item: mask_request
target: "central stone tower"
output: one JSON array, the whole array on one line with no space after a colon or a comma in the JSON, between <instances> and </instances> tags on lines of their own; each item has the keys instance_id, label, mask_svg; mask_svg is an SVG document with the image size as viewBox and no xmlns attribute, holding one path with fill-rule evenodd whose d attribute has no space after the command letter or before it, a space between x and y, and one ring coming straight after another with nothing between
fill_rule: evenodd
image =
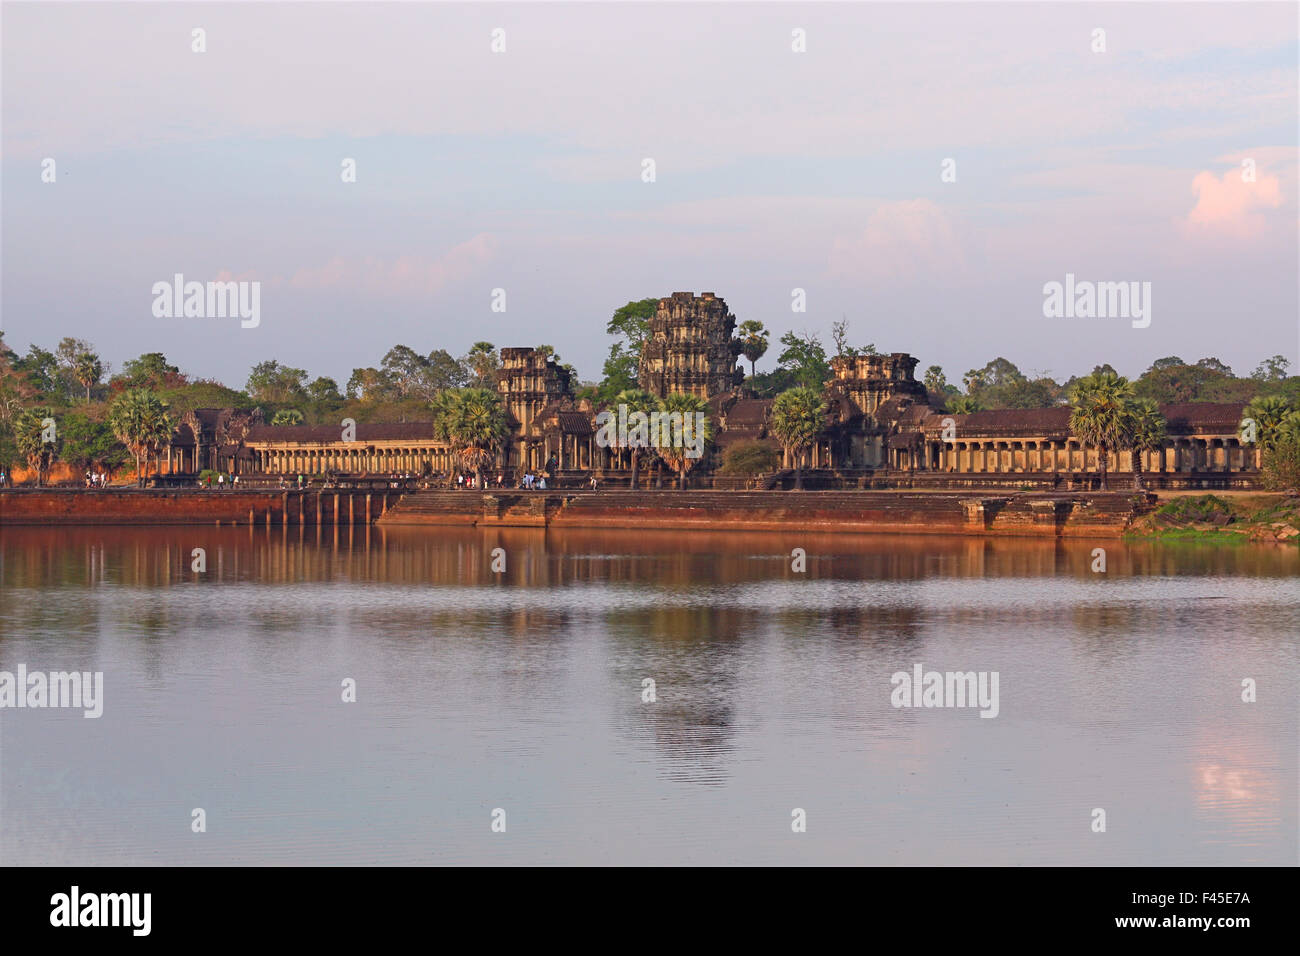
<instances>
[{"instance_id":1,"label":"central stone tower","mask_svg":"<svg viewBox=\"0 0 1300 956\"><path fill-rule=\"evenodd\" d=\"M734 337L736 321L724 301L709 291L696 296L689 292L679 292L658 301L656 313L650 320L650 334L643 347L639 361L638 380L640 387L662 398L672 393L687 393L707 400L715 395L729 391L743 379L743 373L735 366L742 346Z\"/></svg>"}]
</instances>

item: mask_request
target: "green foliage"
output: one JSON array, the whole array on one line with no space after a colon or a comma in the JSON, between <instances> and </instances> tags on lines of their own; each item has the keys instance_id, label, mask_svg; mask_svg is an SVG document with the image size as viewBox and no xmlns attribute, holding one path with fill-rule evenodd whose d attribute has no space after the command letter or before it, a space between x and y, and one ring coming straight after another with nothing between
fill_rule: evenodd
<instances>
[{"instance_id":1,"label":"green foliage","mask_svg":"<svg viewBox=\"0 0 1300 956\"><path fill-rule=\"evenodd\" d=\"M497 393L491 389L471 387L445 390L437 395L432 403L434 433L437 438L449 442L454 448L464 467L480 472L497 454L509 433L505 410Z\"/></svg>"},{"instance_id":2,"label":"green foliage","mask_svg":"<svg viewBox=\"0 0 1300 956\"><path fill-rule=\"evenodd\" d=\"M1055 380L1045 375L1034 378L1027 377L1013 362L999 356L981 368L969 370L964 377L967 395L975 400L979 408L986 409L1018 408L1023 409L1049 407L1059 404L1064 390ZM1109 370L1109 366L1100 366L1094 372Z\"/></svg>"},{"instance_id":3,"label":"green foliage","mask_svg":"<svg viewBox=\"0 0 1300 956\"><path fill-rule=\"evenodd\" d=\"M495 346L491 343L486 341L477 341L471 348L462 361L473 374L477 387L482 388L494 386L493 378L495 371L501 366Z\"/></svg>"},{"instance_id":4,"label":"green foliage","mask_svg":"<svg viewBox=\"0 0 1300 956\"><path fill-rule=\"evenodd\" d=\"M756 362L767 352L769 345L769 333L761 321L755 320L748 320L741 323L738 328L738 336L741 346L741 352L751 364L751 379L756 373Z\"/></svg>"},{"instance_id":5,"label":"green foliage","mask_svg":"<svg viewBox=\"0 0 1300 956\"><path fill-rule=\"evenodd\" d=\"M1234 377L1230 368L1215 358L1204 358L1190 366L1175 355L1157 360L1133 385L1138 397L1150 398L1164 404L1196 402L1224 402L1247 401L1259 391L1259 382L1252 379L1239 379Z\"/></svg>"},{"instance_id":6,"label":"green foliage","mask_svg":"<svg viewBox=\"0 0 1300 956\"><path fill-rule=\"evenodd\" d=\"M609 353L602 370L602 381L595 387L594 396L598 402L607 403L620 392L638 387L638 375L639 353L632 351L624 342L616 342L611 345Z\"/></svg>"},{"instance_id":7,"label":"green foliage","mask_svg":"<svg viewBox=\"0 0 1300 956\"><path fill-rule=\"evenodd\" d=\"M32 343L26 356L14 362L14 368L24 374L30 388L47 397L62 397L62 391L60 387L59 366L57 357L52 353Z\"/></svg>"},{"instance_id":8,"label":"green foliage","mask_svg":"<svg viewBox=\"0 0 1300 956\"><path fill-rule=\"evenodd\" d=\"M1130 405L1133 400L1133 388L1127 379L1110 372L1101 372L1079 380L1071 392L1072 408L1070 418L1071 431L1084 443L1098 448L1099 473L1103 490L1107 487L1107 468L1109 452L1125 447L1130 427Z\"/></svg>"},{"instance_id":9,"label":"green foliage","mask_svg":"<svg viewBox=\"0 0 1300 956\"><path fill-rule=\"evenodd\" d=\"M950 414L969 414L982 409L978 399L974 396L958 394L947 399L945 403L946 409Z\"/></svg>"},{"instance_id":10,"label":"green foliage","mask_svg":"<svg viewBox=\"0 0 1300 956\"><path fill-rule=\"evenodd\" d=\"M644 343L650 336L650 322L657 310L658 298L647 298L642 300L630 301L615 311L607 324L606 330L607 334L620 337L628 351L638 357Z\"/></svg>"},{"instance_id":11,"label":"green foliage","mask_svg":"<svg viewBox=\"0 0 1300 956\"><path fill-rule=\"evenodd\" d=\"M1288 378L1287 373L1291 364L1289 359L1279 354L1263 360L1256 368L1251 377L1257 381L1268 382L1281 382Z\"/></svg>"},{"instance_id":12,"label":"green foliage","mask_svg":"<svg viewBox=\"0 0 1300 956\"><path fill-rule=\"evenodd\" d=\"M273 416L271 423L274 426L292 426L301 425L304 420L303 413L295 409L282 409Z\"/></svg>"},{"instance_id":13,"label":"green foliage","mask_svg":"<svg viewBox=\"0 0 1300 956\"><path fill-rule=\"evenodd\" d=\"M783 335L779 341L784 348L778 359L779 366L791 373L801 387L819 389L832 377L825 350L816 334L808 333L801 335L791 331Z\"/></svg>"},{"instance_id":14,"label":"green foliage","mask_svg":"<svg viewBox=\"0 0 1300 956\"><path fill-rule=\"evenodd\" d=\"M1211 494L1202 496L1174 498L1156 510L1156 514L1178 522L1200 522L1207 523L1219 516L1232 516L1233 506L1223 498Z\"/></svg>"},{"instance_id":15,"label":"green foliage","mask_svg":"<svg viewBox=\"0 0 1300 956\"><path fill-rule=\"evenodd\" d=\"M52 410L42 407L28 409L19 414L12 425L15 447L30 469L36 473L36 483L38 487L43 485L46 472L58 456L60 443L56 427L52 440L45 425L52 417Z\"/></svg>"},{"instance_id":16,"label":"green foliage","mask_svg":"<svg viewBox=\"0 0 1300 956\"><path fill-rule=\"evenodd\" d=\"M723 474L742 476L752 476L777 470L781 463L781 450L768 442L755 440L738 442L728 447L724 455L721 470Z\"/></svg>"},{"instance_id":17,"label":"green foliage","mask_svg":"<svg viewBox=\"0 0 1300 956\"><path fill-rule=\"evenodd\" d=\"M780 394L772 405L768 430L796 459L811 446L825 426L827 406L818 390L804 387L796 387Z\"/></svg>"},{"instance_id":18,"label":"green foliage","mask_svg":"<svg viewBox=\"0 0 1300 956\"><path fill-rule=\"evenodd\" d=\"M58 430L62 443L61 458L79 469L105 468L111 471L122 466L128 458L127 451L114 434L111 426L105 421L95 418L84 412L69 412L60 420Z\"/></svg>"},{"instance_id":19,"label":"green foliage","mask_svg":"<svg viewBox=\"0 0 1300 956\"><path fill-rule=\"evenodd\" d=\"M1300 428L1283 430L1272 447L1264 450L1261 468L1261 481L1264 487L1270 490L1300 493Z\"/></svg>"},{"instance_id":20,"label":"green foliage","mask_svg":"<svg viewBox=\"0 0 1300 956\"><path fill-rule=\"evenodd\" d=\"M271 359L257 364L252 368L246 386L246 391L255 402L266 404L279 405L298 401L305 397L305 389L307 374L305 370L282 365L277 360Z\"/></svg>"},{"instance_id":21,"label":"green foliage","mask_svg":"<svg viewBox=\"0 0 1300 956\"><path fill-rule=\"evenodd\" d=\"M774 398L783 392L799 386L799 382L792 370L779 368L769 373L760 373L745 382L746 386L752 396L758 398Z\"/></svg>"},{"instance_id":22,"label":"green foliage","mask_svg":"<svg viewBox=\"0 0 1300 956\"><path fill-rule=\"evenodd\" d=\"M117 397L110 407L108 421L116 436L132 455L135 461L137 482L143 486L150 459L170 442L175 424L162 400L152 390L138 388L126 390Z\"/></svg>"},{"instance_id":23,"label":"green foliage","mask_svg":"<svg viewBox=\"0 0 1300 956\"><path fill-rule=\"evenodd\" d=\"M124 363L122 373L114 379L121 388L143 388L155 390L165 387L172 388L185 384L187 378L181 374L179 368L168 363L161 352L143 353L137 358Z\"/></svg>"},{"instance_id":24,"label":"green foliage","mask_svg":"<svg viewBox=\"0 0 1300 956\"><path fill-rule=\"evenodd\" d=\"M1256 440L1261 447L1266 450L1272 447L1278 440L1284 423L1293 412L1289 400L1280 396L1267 396L1261 395L1254 398L1243 411L1243 418L1254 420L1256 428Z\"/></svg>"},{"instance_id":25,"label":"green foliage","mask_svg":"<svg viewBox=\"0 0 1300 956\"><path fill-rule=\"evenodd\" d=\"M650 321L657 309L658 299L649 298L629 302L615 311L605 327L608 335L616 336L616 340L612 343L602 369L602 380L596 387L594 396L599 402L608 403L618 392L636 388L638 384L639 361L643 346L650 334Z\"/></svg>"},{"instance_id":26,"label":"green foliage","mask_svg":"<svg viewBox=\"0 0 1300 956\"><path fill-rule=\"evenodd\" d=\"M656 443L655 450L661 460L679 476L679 487L684 487L687 473L698 463L704 460L703 450L713 438L711 425L707 417L708 406L704 399L684 393L671 393L660 404L660 410L670 415L680 415L682 423L690 422L690 435L692 442L701 452L700 456L693 457L685 441L685 435L670 435L671 442L665 444L661 440L662 434L651 434L651 440Z\"/></svg>"},{"instance_id":27,"label":"green foliage","mask_svg":"<svg viewBox=\"0 0 1300 956\"><path fill-rule=\"evenodd\" d=\"M231 389L218 382L204 379L156 390L158 397L168 408L174 417L178 418L188 412L200 408L234 408L248 411L254 404L248 395L243 392Z\"/></svg>"}]
</instances>

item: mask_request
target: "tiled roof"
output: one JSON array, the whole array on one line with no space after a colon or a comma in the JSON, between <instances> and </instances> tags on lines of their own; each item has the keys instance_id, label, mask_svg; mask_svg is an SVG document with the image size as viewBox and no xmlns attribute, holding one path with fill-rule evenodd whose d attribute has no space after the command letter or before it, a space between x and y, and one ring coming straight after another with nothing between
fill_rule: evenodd
<instances>
[{"instance_id":1,"label":"tiled roof","mask_svg":"<svg viewBox=\"0 0 1300 956\"><path fill-rule=\"evenodd\" d=\"M284 442L309 443L334 443L342 441L342 428L335 425L313 426L277 426L263 425L250 428L247 441L251 443ZM410 422L406 423L360 423L356 425L355 442L412 440L428 442L433 441L433 426L431 422Z\"/></svg>"},{"instance_id":2,"label":"tiled roof","mask_svg":"<svg viewBox=\"0 0 1300 956\"><path fill-rule=\"evenodd\" d=\"M1169 432L1182 433L1200 430L1219 432L1235 432L1239 427L1243 416L1245 405L1241 403L1181 403L1161 406L1161 411L1167 422Z\"/></svg>"},{"instance_id":3,"label":"tiled roof","mask_svg":"<svg viewBox=\"0 0 1300 956\"><path fill-rule=\"evenodd\" d=\"M759 428L765 420L773 403L771 399L739 399L726 414L728 429L735 428Z\"/></svg>"},{"instance_id":4,"label":"tiled roof","mask_svg":"<svg viewBox=\"0 0 1300 956\"><path fill-rule=\"evenodd\" d=\"M562 433L577 435L588 435L593 434L595 430L591 420L585 412L565 410L557 413L559 427Z\"/></svg>"}]
</instances>

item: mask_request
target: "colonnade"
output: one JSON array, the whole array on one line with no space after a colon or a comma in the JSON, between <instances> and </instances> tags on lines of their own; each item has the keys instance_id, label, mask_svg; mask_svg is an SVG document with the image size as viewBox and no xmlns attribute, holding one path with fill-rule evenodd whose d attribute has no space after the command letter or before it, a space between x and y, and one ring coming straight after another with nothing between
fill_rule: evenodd
<instances>
[{"instance_id":1,"label":"colonnade","mask_svg":"<svg viewBox=\"0 0 1300 956\"><path fill-rule=\"evenodd\" d=\"M344 445L313 448L302 446L268 447L252 445L257 471L268 474L302 474L307 475L331 473L359 474L368 473L402 473L421 474L427 463L434 472L449 472L459 467L452 449L443 445L399 445L387 446L368 444Z\"/></svg>"},{"instance_id":2,"label":"colonnade","mask_svg":"<svg viewBox=\"0 0 1300 956\"><path fill-rule=\"evenodd\" d=\"M911 449L891 450L891 466L904 469L924 468L929 470L959 473L1096 471L1098 464L1098 449L1072 438L1067 440L971 439L952 442L927 441L924 461L914 461L915 455ZM1146 473L1215 472L1227 473L1258 468L1258 453L1256 447L1244 445L1234 437L1194 437L1169 439L1161 449L1140 454L1141 466ZM1107 469L1113 472L1132 471L1130 451L1110 451Z\"/></svg>"}]
</instances>

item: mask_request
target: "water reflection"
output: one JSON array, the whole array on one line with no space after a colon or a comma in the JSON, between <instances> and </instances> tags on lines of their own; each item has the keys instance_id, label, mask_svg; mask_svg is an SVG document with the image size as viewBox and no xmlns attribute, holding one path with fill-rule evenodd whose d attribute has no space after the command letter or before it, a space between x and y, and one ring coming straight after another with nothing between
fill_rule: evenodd
<instances>
[{"instance_id":1,"label":"water reflection","mask_svg":"<svg viewBox=\"0 0 1300 956\"><path fill-rule=\"evenodd\" d=\"M1293 547L1212 548L1115 542L781 534L345 528L7 528L0 539L0 664L105 670L108 700L102 721L26 711L1 711L0 845L11 862L47 861L51 847L97 862L620 862L633 849L642 862L1150 863L1296 862L1296 699L1300 553ZM1000 717L891 708L889 674L919 662L938 669L998 670L1003 694ZM157 821L204 798L226 824L199 848ZM1080 839L1079 813L1101 804L1122 824L1107 841ZM509 804L519 837L484 844L486 810ZM804 805L815 825L791 845L790 807ZM359 704L340 705L341 677L357 679ZM1261 683L1256 704L1239 700L1243 676ZM1107 548L1107 573L1091 571L1097 546ZM807 572L792 569L792 549L806 550ZM206 572L191 570L194 548L206 552ZM655 703L642 702L644 679L655 681ZM496 548L505 551L505 571L492 570Z\"/></svg>"}]
</instances>

